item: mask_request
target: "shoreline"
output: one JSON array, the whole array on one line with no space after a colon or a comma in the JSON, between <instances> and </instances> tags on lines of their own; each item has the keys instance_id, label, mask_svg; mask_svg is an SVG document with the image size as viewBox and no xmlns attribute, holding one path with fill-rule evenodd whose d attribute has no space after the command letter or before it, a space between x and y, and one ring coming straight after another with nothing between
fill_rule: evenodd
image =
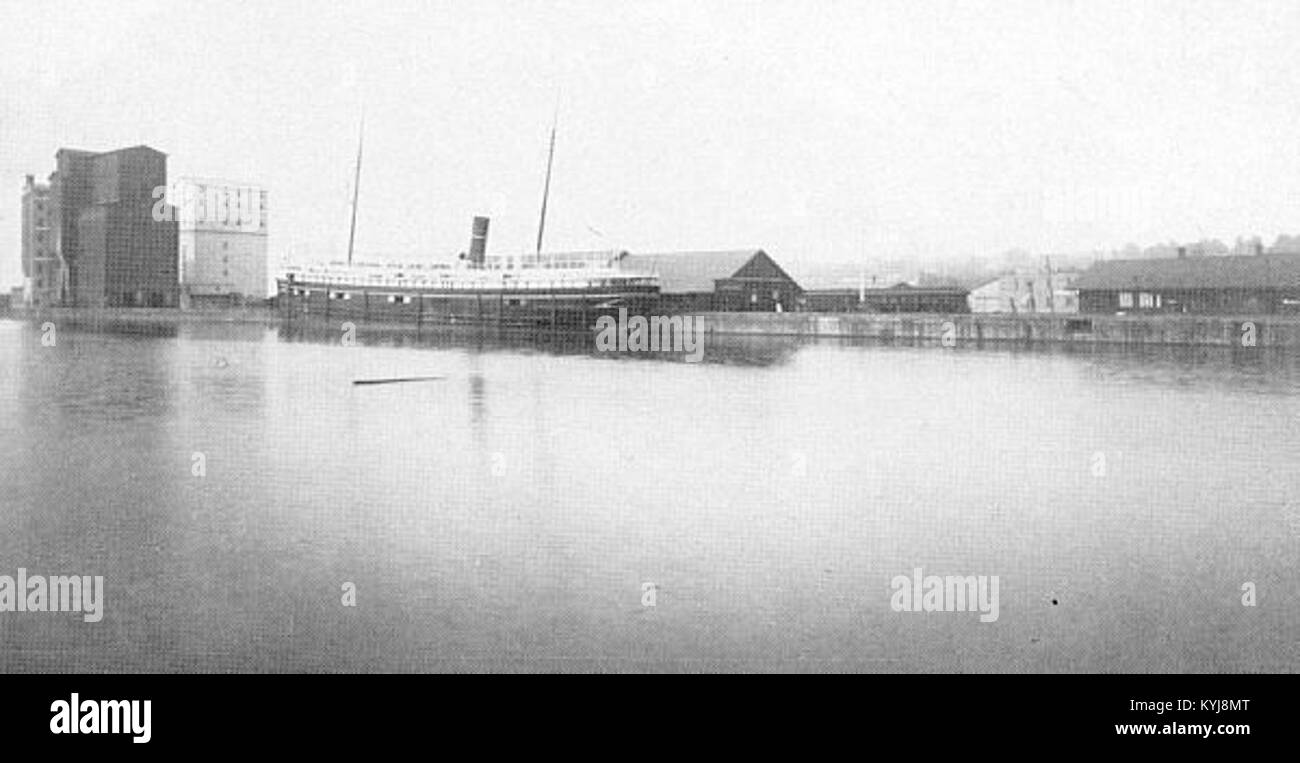
<instances>
[{"instance_id":1,"label":"shoreline","mask_svg":"<svg viewBox=\"0 0 1300 763\"><path fill-rule=\"evenodd\" d=\"M1194 346L1235 348L1300 348L1300 316L1134 315L1043 314L1023 315L991 314L938 314L701 312L707 334L759 337L855 339L943 344L982 345L1089 344L1143 346ZM62 321L95 327L114 324L161 325L200 325L325 326L319 318L289 318L270 306L200 310L149 308L50 308L37 310L15 309L0 313L0 318L31 322ZM355 321L359 327L387 332L425 332L441 330L503 329L495 324L449 324L425 322L420 328L406 321ZM533 329L515 328L510 332L585 335L589 332L559 327Z\"/></svg>"},{"instance_id":2,"label":"shoreline","mask_svg":"<svg viewBox=\"0 0 1300 763\"><path fill-rule=\"evenodd\" d=\"M0 317L29 322L63 320L80 324L98 325L112 323L165 324L163 325L261 324L272 326L285 322L273 308L233 308L190 310L182 310L174 308L72 308L60 307L37 309L11 309L7 312L0 312Z\"/></svg>"},{"instance_id":3,"label":"shoreline","mask_svg":"<svg viewBox=\"0 0 1300 763\"><path fill-rule=\"evenodd\" d=\"M898 340L941 344L948 342L964 346L990 344L1085 344L1141 346L1192 346L1234 348L1300 348L1300 316L1262 316L1037 314L1031 315L975 314L753 313L710 313L705 315L708 333L793 336L815 338Z\"/></svg>"}]
</instances>

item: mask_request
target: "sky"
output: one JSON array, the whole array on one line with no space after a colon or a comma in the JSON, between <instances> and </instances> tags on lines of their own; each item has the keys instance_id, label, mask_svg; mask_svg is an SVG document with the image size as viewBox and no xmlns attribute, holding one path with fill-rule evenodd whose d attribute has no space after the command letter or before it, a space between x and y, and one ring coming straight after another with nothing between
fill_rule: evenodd
<instances>
[{"instance_id":1,"label":"sky","mask_svg":"<svg viewBox=\"0 0 1300 763\"><path fill-rule=\"evenodd\" d=\"M192 175L263 184L269 191L270 260L328 260L346 254L352 174L362 113L365 117L365 152L358 209L357 256L414 261L450 258L467 249L473 215L491 216L490 253L530 252L535 242L549 131L558 103L558 135L545 249L639 251L763 248L783 263L840 262L866 257L962 258L1020 247L1036 252L1072 252L1140 244L1300 232L1300 91L1292 80L1300 65L1300 4L1289 2L1066 2L900 2L804 0L610 3L521 0L227 3L0 1L0 219L0 287L19 283L20 191L25 174L48 177L60 146L101 151L145 143L169 154L169 176Z\"/></svg>"}]
</instances>

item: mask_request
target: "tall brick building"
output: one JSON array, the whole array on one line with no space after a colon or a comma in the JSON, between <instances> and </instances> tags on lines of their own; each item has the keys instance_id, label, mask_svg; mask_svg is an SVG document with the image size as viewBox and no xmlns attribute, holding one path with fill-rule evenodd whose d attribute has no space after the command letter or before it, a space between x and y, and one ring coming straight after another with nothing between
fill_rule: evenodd
<instances>
[{"instance_id":1,"label":"tall brick building","mask_svg":"<svg viewBox=\"0 0 1300 763\"><path fill-rule=\"evenodd\" d=\"M166 185L166 155L145 145L101 153L62 148L56 153L57 171L51 176L50 191L56 216L57 249L67 269L65 305L81 307L175 307L178 303L177 226L174 210L165 209L162 193Z\"/></svg>"}]
</instances>

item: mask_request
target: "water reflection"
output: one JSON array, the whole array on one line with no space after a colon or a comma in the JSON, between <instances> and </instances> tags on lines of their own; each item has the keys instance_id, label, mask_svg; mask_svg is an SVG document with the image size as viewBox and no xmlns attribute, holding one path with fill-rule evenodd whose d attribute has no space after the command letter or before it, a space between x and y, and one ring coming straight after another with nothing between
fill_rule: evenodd
<instances>
[{"instance_id":1,"label":"water reflection","mask_svg":"<svg viewBox=\"0 0 1300 763\"><path fill-rule=\"evenodd\" d=\"M483 422L487 411L486 380L480 371L472 371L469 376L470 394L469 400L472 414L472 419L475 424L479 424Z\"/></svg>"},{"instance_id":2,"label":"water reflection","mask_svg":"<svg viewBox=\"0 0 1300 763\"><path fill-rule=\"evenodd\" d=\"M597 349L594 334L557 331L532 331L493 327L453 327L425 328L418 332L409 329L375 326L357 328L355 339L358 345L369 347L455 349L473 352L537 353L558 356L582 356L614 361L672 363L690 363L683 352L602 352ZM802 343L792 337L760 337L709 334L705 340L701 363L734 365L767 366L786 362ZM285 342L305 342L339 346L343 336L341 328L318 323L308 324L282 324L277 335Z\"/></svg>"},{"instance_id":3,"label":"water reflection","mask_svg":"<svg viewBox=\"0 0 1300 763\"><path fill-rule=\"evenodd\" d=\"M1135 345L1076 343L1026 345L1022 344L986 342L980 345L968 344L946 349L935 342L906 339L843 338L810 340L803 346L815 346L886 350L918 350L989 356L1040 358L1071 358L1082 362L1079 368L1101 380L1111 379L1153 384L1226 386L1235 389L1257 389L1268 392L1289 393L1300 389L1300 354L1278 349L1165 345Z\"/></svg>"},{"instance_id":4,"label":"water reflection","mask_svg":"<svg viewBox=\"0 0 1300 763\"><path fill-rule=\"evenodd\" d=\"M102 624L69 626L68 615L19 618L4 616L0 653L5 669L20 664L49 670L66 660L119 659L133 664L160 644L171 643L186 636L185 618L171 617L180 601L168 584L173 563L184 552L168 507L181 503L184 485L175 477L189 467L171 423L185 420L189 412L179 395L180 345L166 340L176 334L116 331L90 336L63 325L51 347L41 344L39 327L30 324L6 325L6 360L14 374L10 389L19 425L5 442L4 511L0 516L0 557L36 573L112 575L117 607L151 613L149 617L109 620Z\"/></svg>"}]
</instances>

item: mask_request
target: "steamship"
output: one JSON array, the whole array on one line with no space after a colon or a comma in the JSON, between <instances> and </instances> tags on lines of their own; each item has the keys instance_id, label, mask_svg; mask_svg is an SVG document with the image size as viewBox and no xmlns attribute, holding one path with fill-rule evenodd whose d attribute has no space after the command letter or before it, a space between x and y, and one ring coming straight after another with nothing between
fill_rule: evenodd
<instances>
[{"instance_id":1,"label":"steamship","mask_svg":"<svg viewBox=\"0 0 1300 763\"><path fill-rule=\"evenodd\" d=\"M523 327L555 326L576 328L592 326L598 316L626 309L634 315L650 312L660 293L657 275L622 269L622 252L604 252L508 257L486 257L487 218L475 218L470 252L461 259L447 264L341 263L289 267L278 281L278 301L287 318L303 317L413 324L492 324Z\"/></svg>"},{"instance_id":2,"label":"steamship","mask_svg":"<svg viewBox=\"0 0 1300 763\"><path fill-rule=\"evenodd\" d=\"M353 256L364 139L364 119L359 137L352 202L347 262L289 267L277 281L277 301L285 317L318 316L322 318L424 324L489 324L526 327L550 326L591 327L597 317L625 309L634 314L651 312L659 296L659 282L655 274L625 270L621 265L624 253L612 252L542 255L542 249L558 119L552 125L535 255L490 258L486 253L489 219L474 217L470 250L453 263L437 264L354 263Z\"/></svg>"}]
</instances>

